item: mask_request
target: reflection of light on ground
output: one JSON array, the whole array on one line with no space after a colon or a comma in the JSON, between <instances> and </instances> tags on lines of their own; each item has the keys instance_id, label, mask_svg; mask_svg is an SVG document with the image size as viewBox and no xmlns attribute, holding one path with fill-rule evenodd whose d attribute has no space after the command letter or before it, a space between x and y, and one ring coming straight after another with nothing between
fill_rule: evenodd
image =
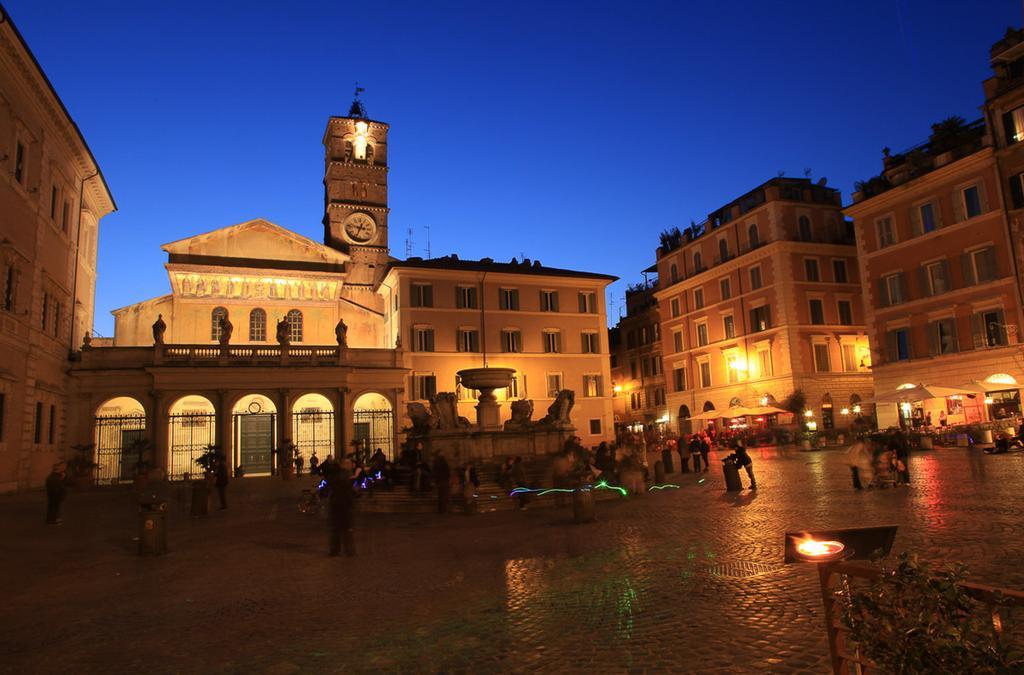
<instances>
[{"instance_id":1,"label":"reflection of light on ground","mask_svg":"<svg viewBox=\"0 0 1024 675\"><path fill-rule=\"evenodd\" d=\"M923 518L927 527L944 531L947 527L947 514L943 500L943 482L939 475L938 461L934 455L922 455L918 454L910 462L908 468L911 473L911 485L910 489L913 507ZM900 490L908 489L901 486Z\"/></svg>"}]
</instances>

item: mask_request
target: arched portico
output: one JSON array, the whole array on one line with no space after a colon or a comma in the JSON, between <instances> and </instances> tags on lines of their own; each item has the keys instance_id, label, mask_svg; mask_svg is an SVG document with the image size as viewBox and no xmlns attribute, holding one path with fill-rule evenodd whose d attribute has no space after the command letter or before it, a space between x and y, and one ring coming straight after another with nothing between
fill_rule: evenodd
<instances>
[{"instance_id":1,"label":"arched portico","mask_svg":"<svg viewBox=\"0 0 1024 675\"><path fill-rule=\"evenodd\" d=\"M117 396L103 402L94 410L93 425L94 462L98 465L95 472L96 483L109 484L133 480L144 462L151 461L150 446L147 436L147 422L145 405L135 398L130 396Z\"/></svg>"},{"instance_id":2,"label":"arched portico","mask_svg":"<svg viewBox=\"0 0 1024 675\"><path fill-rule=\"evenodd\" d=\"M168 452L167 475L171 480L180 480L200 472L200 468L196 461L209 447L217 443L216 423L217 419L216 407L206 395L190 394L176 398L169 406L168 423Z\"/></svg>"},{"instance_id":3,"label":"arched portico","mask_svg":"<svg viewBox=\"0 0 1024 675\"><path fill-rule=\"evenodd\" d=\"M364 457L368 457L379 447L389 459L395 459L395 419L393 403L386 395L373 391L368 391L357 396L353 401L352 410L353 429L352 438L352 450L362 453Z\"/></svg>"},{"instance_id":4,"label":"arched portico","mask_svg":"<svg viewBox=\"0 0 1024 675\"><path fill-rule=\"evenodd\" d=\"M334 406L328 397L320 393L312 392L303 394L295 398L291 408L293 441L297 455L302 457L304 466L311 467L311 457L316 456L318 462L322 462L327 456L335 454L335 443L336 427Z\"/></svg>"},{"instance_id":5,"label":"arched portico","mask_svg":"<svg viewBox=\"0 0 1024 675\"><path fill-rule=\"evenodd\" d=\"M232 444L230 455L233 466L241 466L247 475L267 475L274 472L274 451L278 445L278 409L271 397L257 393L248 393L240 396L236 399L232 408ZM228 454L227 448L222 448L223 453Z\"/></svg>"}]
</instances>

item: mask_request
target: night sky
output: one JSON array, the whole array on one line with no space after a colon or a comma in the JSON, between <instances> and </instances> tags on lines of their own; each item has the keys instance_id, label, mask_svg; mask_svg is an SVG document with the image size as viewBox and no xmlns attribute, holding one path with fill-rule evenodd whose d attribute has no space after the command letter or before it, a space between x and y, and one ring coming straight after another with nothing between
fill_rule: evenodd
<instances>
[{"instance_id":1,"label":"night sky","mask_svg":"<svg viewBox=\"0 0 1024 675\"><path fill-rule=\"evenodd\" d=\"M121 209L102 220L96 326L99 335L112 335L112 309L168 292L163 243L260 216L321 241L323 136L328 115L347 113L355 80L362 84L369 117L390 123L390 241L393 255L405 257L407 229L413 228L414 255L425 255L429 225L431 254L506 259L523 254L549 265L616 274L609 320L618 315L625 285L642 279L640 271L653 262L659 231L695 220L776 174L823 176L849 200L853 182L879 173L882 146L899 150L925 140L931 123L949 115L978 118L989 47L1022 18L1018 0L849 0L838 2L497 3L144 2L5 0L5 6L85 135Z\"/></svg>"}]
</instances>

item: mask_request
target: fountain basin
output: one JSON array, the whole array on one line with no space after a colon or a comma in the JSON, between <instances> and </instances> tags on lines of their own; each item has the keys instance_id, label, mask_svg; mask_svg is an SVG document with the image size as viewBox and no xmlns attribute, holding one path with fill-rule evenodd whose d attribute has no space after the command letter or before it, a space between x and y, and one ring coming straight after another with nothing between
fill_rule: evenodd
<instances>
[{"instance_id":1,"label":"fountain basin","mask_svg":"<svg viewBox=\"0 0 1024 675\"><path fill-rule=\"evenodd\" d=\"M501 388L510 387L516 369L509 368L471 368L461 370L457 372L461 382L462 386L486 392Z\"/></svg>"}]
</instances>

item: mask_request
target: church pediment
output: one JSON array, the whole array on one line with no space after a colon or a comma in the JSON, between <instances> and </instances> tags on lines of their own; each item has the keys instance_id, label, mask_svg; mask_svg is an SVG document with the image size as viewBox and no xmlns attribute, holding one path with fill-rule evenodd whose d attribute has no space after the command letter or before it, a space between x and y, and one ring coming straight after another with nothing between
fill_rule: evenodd
<instances>
[{"instance_id":1,"label":"church pediment","mask_svg":"<svg viewBox=\"0 0 1024 675\"><path fill-rule=\"evenodd\" d=\"M317 242L263 219L256 219L197 235L166 244L160 247L169 254L170 263L214 265L231 267L234 260L238 266L269 268L317 270L322 271L341 271L344 263L349 260L349 256L342 252Z\"/></svg>"}]
</instances>

